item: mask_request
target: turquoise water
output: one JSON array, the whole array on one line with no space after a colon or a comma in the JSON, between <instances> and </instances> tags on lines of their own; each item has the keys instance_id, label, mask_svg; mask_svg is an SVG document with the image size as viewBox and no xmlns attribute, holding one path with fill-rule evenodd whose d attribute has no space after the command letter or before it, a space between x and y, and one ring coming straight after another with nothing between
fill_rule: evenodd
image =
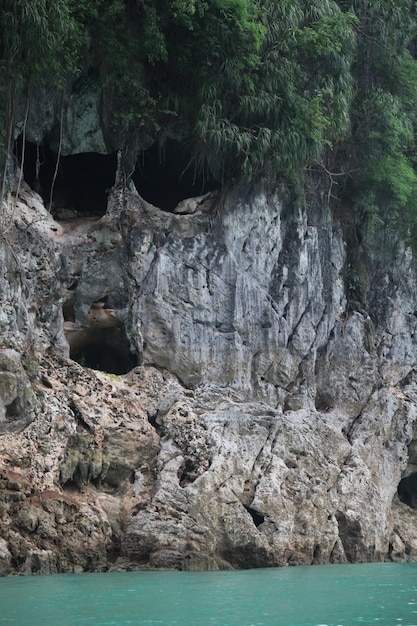
<instances>
[{"instance_id":1,"label":"turquoise water","mask_svg":"<svg viewBox=\"0 0 417 626\"><path fill-rule=\"evenodd\" d=\"M185 572L144 572L101 574L80 574L7 578L0 579L0 624L12 624L21 626L67 626L84 625L117 626L134 625L233 626L347 626L372 624L376 626L417 626L417 564L367 564L363 565L336 565L220 572L189 573Z\"/></svg>"}]
</instances>

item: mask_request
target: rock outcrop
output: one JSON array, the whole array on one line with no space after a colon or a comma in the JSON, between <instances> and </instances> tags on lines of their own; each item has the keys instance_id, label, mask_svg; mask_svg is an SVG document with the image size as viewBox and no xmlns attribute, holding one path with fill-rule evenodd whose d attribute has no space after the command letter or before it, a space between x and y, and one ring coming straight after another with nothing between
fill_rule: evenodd
<instances>
[{"instance_id":1,"label":"rock outcrop","mask_svg":"<svg viewBox=\"0 0 417 626\"><path fill-rule=\"evenodd\" d=\"M207 569L382 560L417 560L417 428L415 424L417 400L417 276L411 252L399 243L391 249L373 233L356 245L357 267L347 263L345 228L323 208L284 203L280 193L263 188L237 190L225 196L207 195L187 204L193 208L169 214L145 202L133 189L115 189L105 216L55 222L38 196L24 185L18 199L10 195L2 213L0 257L0 574L144 568Z\"/></svg>"}]
</instances>

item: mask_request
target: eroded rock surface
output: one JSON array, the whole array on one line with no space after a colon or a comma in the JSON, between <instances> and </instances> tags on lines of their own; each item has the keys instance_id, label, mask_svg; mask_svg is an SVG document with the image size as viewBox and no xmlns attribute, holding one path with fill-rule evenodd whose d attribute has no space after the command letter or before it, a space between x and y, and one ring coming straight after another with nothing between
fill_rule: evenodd
<instances>
[{"instance_id":1,"label":"eroded rock surface","mask_svg":"<svg viewBox=\"0 0 417 626\"><path fill-rule=\"evenodd\" d=\"M167 213L143 201L134 191L115 189L106 216L55 222L38 197L24 185L18 201L11 195L3 210L0 289L0 574L167 567L189 570L282 565L417 559L417 432L415 424L417 400L417 282L411 253L400 245L388 254L374 234L359 245L361 300L354 303L347 276L343 228L323 209L284 206L279 195L262 189L240 190L221 198L211 194L188 203L193 212Z\"/></svg>"}]
</instances>

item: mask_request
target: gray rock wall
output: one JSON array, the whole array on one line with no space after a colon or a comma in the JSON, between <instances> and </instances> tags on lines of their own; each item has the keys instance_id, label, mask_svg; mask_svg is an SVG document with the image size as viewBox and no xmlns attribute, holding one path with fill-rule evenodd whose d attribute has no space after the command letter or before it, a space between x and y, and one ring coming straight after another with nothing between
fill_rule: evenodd
<instances>
[{"instance_id":1,"label":"gray rock wall","mask_svg":"<svg viewBox=\"0 0 417 626\"><path fill-rule=\"evenodd\" d=\"M288 386L295 381L300 367L308 367L307 363L326 342L338 314L345 307L342 275L344 251L340 235L335 234L328 216L318 227L309 225L306 213L297 208L290 219L281 220L282 205L278 196L260 191L244 196L237 192L226 199L220 210L213 201L196 215L168 216L132 197L138 208L131 229L131 247L136 253L129 261L140 288L134 296L132 323L141 331L141 349L144 361L166 367L180 378L186 386L194 386L206 381L232 386L248 394L267 399L274 406L281 405L288 395Z\"/></svg>"},{"instance_id":2,"label":"gray rock wall","mask_svg":"<svg viewBox=\"0 0 417 626\"><path fill-rule=\"evenodd\" d=\"M4 487L0 500L0 568L3 573L145 567L203 569L417 558L415 455L417 284L411 253L400 245L390 251L365 233L357 252L361 263L354 278L363 282L363 301L353 303L346 274L346 244L342 228L324 208L284 205L280 193L260 188L236 191L216 200L209 197L191 214L166 213L145 202L132 189L115 191L106 216L55 222L27 188L18 203L9 198L7 230L1 249L1 339L4 349L13 348L17 356L13 371L0 360L2 407L10 406L21 392L22 422L5 409L1 414L0 479ZM70 360L63 325L82 331L93 311L109 309L138 359L138 366L123 376L104 374ZM118 358L114 338L92 333L93 341L109 350L107 361ZM37 365L31 368L23 359L29 347Z\"/></svg>"}]
</instances>

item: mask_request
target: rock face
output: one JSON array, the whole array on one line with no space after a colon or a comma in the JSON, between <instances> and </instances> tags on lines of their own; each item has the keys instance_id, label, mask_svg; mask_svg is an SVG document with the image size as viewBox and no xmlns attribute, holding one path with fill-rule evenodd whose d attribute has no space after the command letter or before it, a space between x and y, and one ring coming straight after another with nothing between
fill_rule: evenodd
<instances>
[{"instance_id":1,"label":"rock face","mask_svg":"<svg viewBox=\"0 0 417 626\"><path fill-rule=\"evenodd\" d=\"M189 570L382 560L417 560L417 375L417 276L410 251L399 244L391 250L374 234L356 245L357 266L347 265L347 231L322 208L284 204L279 193L259 188L235 191L222 198L211 194L188 203L193 212L166 213L142 200L132 189L115 189L106 216L54 222L37 195L24 186L19 198L9 197L2 214L0 344L0 574L168 567Z\"/></svg>"}]
</instances>

